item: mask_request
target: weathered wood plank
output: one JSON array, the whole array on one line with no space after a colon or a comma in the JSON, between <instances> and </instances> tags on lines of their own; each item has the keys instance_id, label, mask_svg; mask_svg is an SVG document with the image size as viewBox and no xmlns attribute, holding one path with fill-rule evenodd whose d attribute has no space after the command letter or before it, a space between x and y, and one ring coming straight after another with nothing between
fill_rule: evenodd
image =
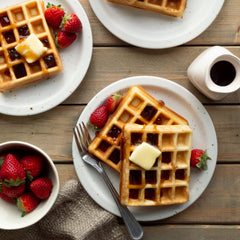
<instances>
[{"instance_id":1,"label":"weathered wood plank","mask_svg":"<svg viewBox=\"0 0 240 240\"><path fill-rule=\"evenodd\" d=\"M112 83L126 77L146 75L161 77L168 79L183 86L196 96L202 103L220 104L221 103L240 103L240 90L227 96L227 97L220 101L215 102L210 100L197 90L189 80L187 76L187 68L195 58L208 47L181 47L172 49L158 50L150 53L147 49L123 47L119 48L113 47L98 47L94 49L92 59L88 72L80 86L78 88L64 103L69 104L73 104L86 103L102 89ZM238 56L240 56L240 49L237 47L227 47L227 49Z\"/></svg>"},{"instance_id":2,"label":"weathered wood plank","mask_svg":"<svg viewBox=\"0 0 240 240\"><path fill-rule=\"evenodd\" d=\"M240 20L240 14L239 16L240 9L239 0L226 0L220 13L215 20L208 29L199 36L186 44L187 45L236 45L240 44L240 36L239 32ZM128 45L123 42L110 33L101 23L96 16L92 10L88 1L84 0L80 0L80 1L84 8L87 14L92 28L94 43L94 45L99 45L103 46L110 45Z\"/></svg>"},{"instance_id":3,"label":"weathered wood plank","mask_svg":"<svg viewBox=\"0 0 240 240\"><path fill-rule=\"evenodd\" d=\"M240 192L238 191L240 180L240 164L233 165L229 164L222 164L217 166L213 178L205 191L199 199L192 205L184 211L170 218L161 221L150 223L150 225L169 224L235 224L239 224L240 220ZM77 179L76 172L75 174L74 166L70 164L56 164L59 173L61 184L62 185L69 179ZM204 227L205 231L201 234L208 234L207 227ZM155 229L152 234L158 233L157 227L151 229ZM161 232L159 227L159 232Z\"/></svg>"},{"instance_id":4,"label":"weathered wood plank","mask_svg":"<svg viewBox=\"0 0 240 240\"><path fill-rule=\"evenodd\" d=\"M72 162L72 154L71 150L72 138L72 129L75 125L84 107L85 106L69 106L61 105L47 112L33 116L21 117L17 117L2 115L0 117L0 127L1 131L0 138L0 142L11 140L20 140L29 142L38 146L47 152L56 162L63 161ZM214 123L218 138L219 151L218 160L220 162L240 162L240 150L239 146L240 130L240 106L216 106L205 106L210 115Z\"/></svg>"}]
</instances>

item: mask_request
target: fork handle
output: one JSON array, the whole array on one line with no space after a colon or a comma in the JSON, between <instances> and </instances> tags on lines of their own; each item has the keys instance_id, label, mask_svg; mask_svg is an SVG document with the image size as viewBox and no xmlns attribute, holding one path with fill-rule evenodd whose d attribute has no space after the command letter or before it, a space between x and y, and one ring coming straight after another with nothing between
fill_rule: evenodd
<instances>
[{"instance_id":1,"label":"fork handle","mask_svg":"<svg viewBox=\"0 0 240 240\"><path fill-rule=\"evenodd\" d=\"M99 168L98 167L98 172L101 174L113 197L117 205L124 222L128 231L130 235L133 240L138 240L142 238L143 236L143 230L140 224L138 223L133 215L126 206L121 205L119 199L119 195L118 193L112 184L101 164L102 163L98 162Z\"/></svg>"}]
</instances>

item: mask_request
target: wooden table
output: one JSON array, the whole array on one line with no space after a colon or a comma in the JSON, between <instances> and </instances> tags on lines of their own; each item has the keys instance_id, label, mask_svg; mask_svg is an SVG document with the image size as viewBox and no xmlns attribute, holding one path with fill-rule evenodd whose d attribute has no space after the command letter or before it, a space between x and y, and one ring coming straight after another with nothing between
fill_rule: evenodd
<instances>
[{"instance_id":1,"label":"wooden table","mask_svg":"<svg viewBox=\"0 0 240 240\"><path fill-rule=\"evenodd\" d=\"M191 207L171 218L153 223L142 223L145 232L144 239L179 239L214 239L218 240L225 239L239 239L240 217L240 193L239 189L240 175L240 90L217 102L211 101L199 92L189 81L186 72L187 67L202 51L214 45L220 45L225 47L240 58L240 0L226 0L221 12L212 25L200 36L184 45L174 48L162 50L148 50L130 46L113 36L99 21L93 12L87 0L80 0L89 18L92 28L94 44L92 60L87 74L78 89L62 104L47 112L33 116L19 117L0 115L0 141L19 140L26 141L38 146L47 152L53 159L57 167L62 185L69 179L77 179L72 160L72 129L84 108L91 98L101 90L113 82L126 77L140 75L152 75L166 78L183 86L195 95L203 104L212 118L217 133L219 148L216 170L212 179L207 189Z\"/></svg>"}]
</instances>

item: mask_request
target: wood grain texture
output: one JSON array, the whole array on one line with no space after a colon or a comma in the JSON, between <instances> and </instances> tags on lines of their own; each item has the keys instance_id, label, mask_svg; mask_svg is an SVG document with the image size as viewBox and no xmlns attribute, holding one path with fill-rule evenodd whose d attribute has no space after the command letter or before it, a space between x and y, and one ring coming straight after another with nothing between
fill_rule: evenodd
<instances>
[{"instance_id":1,"label":"wood grain texture","mask_svg":"<svg viewBox=\"0 0 240 240\"><path fill-rule=\"evenodd\" d=\"M73 135L72 130L76 123L84 107L84 106L61 105L47 112L33 116L19 117L8 116L2 115L0 119L1 132L0 137L0 142L15 140L27 141L38 146L44 150L52 157L55 162L72 162L72 139ZM218 162L240 162L239 158L240 154L239 141L240 143L240 106L231 105L227 106L222 105L220 106L210 105L212 106L205 106L213 121L216 131L218 139L218 147L219 151L218 158Z\"/></svg>"},{"instance_id":2,"label":"wood grain texture","mask_svg":"<svg viewBox=\"0 0 240 240\"><path fill-rule=\"evenodd\" d=\"M240 17L239 13L240 11L240 7L239 0L226 0L222 9L217 17L211 25L200 35L191 41L185 44L188 45L240 45ZM97 18L92 10L90 5L88 1L84 0L79 0L86 12L90 21L93 33L94 45L100 46L104 46L108 45L112 46L117 45L128 45L128 44L120 40L110 33L101 23Z\"/></svg>"}]
</instances>

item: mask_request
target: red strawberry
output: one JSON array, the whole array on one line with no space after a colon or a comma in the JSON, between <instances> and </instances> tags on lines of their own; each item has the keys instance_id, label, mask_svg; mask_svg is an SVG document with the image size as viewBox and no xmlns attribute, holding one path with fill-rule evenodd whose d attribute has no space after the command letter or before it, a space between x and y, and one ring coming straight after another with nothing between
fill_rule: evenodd
<instances>
[{"instance_id":1,"label":"red strawberry","mask_svg":"<svg viewBox=\"0 0 240 240\"><path fill-rule=\"evenodd\" d=\"M94 128L100 128L104 126L108 118L108 114L107 107L106 105L102 105L99 107L91 114L90 119L90 125L93 125Z\"/></svg>"},{"instance_id":2,"label":"red strawberry","mask_svg":"<svg viewBox=\"0 0 240 240\"><path fill-rule=\"evenodd\" d=\"M40 199L44 199L48 198L51 192L52 188L52 184L50 179L46 177L42 177L35 180L30 184L30 188L34 195Z\"/></svg>"},{"instance_id":3,"label":"red strawberry","mask_svg":"<svg viewBox=\"0 0 240 240\"><path fill-rule=\"evenodd\" d=\"M21 184L21 185L16 187L12 187L2 186L2 190L5 195L11 198L16 198L23 194L23 193L25 189L25 184Z\"/></svg>"},{"instance_id":4,"label":"red strawberry","mask_svg":"<svg viewBox=\"0 0 240 240\"><path fill-rule=\"evenodd\" d=\"M6 195L4 193L0 192L0 198L4 199L4 200L9 202L14 203L14 200Z\"/></svg>"},{"instance_id":5,"label":"red strawberry","mask_svg":"<svg viewBox=\"0 0 240 240\"><path fill-rule=\"evenodd\" d=\"M121 101L123 97L121 94L122 93L116 94L116 93L114 94L109 97L108 98L106 102L107 108L109 112L109 113L113 113L116 109Z\"/></svg>"},{"instance_id":6,"label":"red strawberry","mask_svg":"<svg viewBox=\"0 0 240 240\"><path fill-rule=\"evenodd\" d=\"M35 197L33 193L29 192L24 193L24 194L17 198L17 204L18 208L22 211L22 217L27 213L28 213L34 210L38 205L40 201L37 197Z\"/></svg>"},{"instance_id":7,"label":"red strawberry","mask_svg":"<svg viewBox=\"0 0 240 240\"><path fill-rule=\"evenodd\" d=\"M54 29L59 29L60 25L65 14L64 10L61 7L61 5L56 6L52 4L48 3L47 8L45 11L45 17L49 25Z\"/></svg>"},{"instance_id":8,"label":"red strawberry","mask_svg":"<svg viewBox=\"0 0 240 240\"><path fill-rule=\"evenodd\" d=\"M190 165L193 167L206 170L208 169L207 164L207 160L211 160L211 159L208 155L207 157L207 153L206 149L204 152L202 149L193 149L191 153Z\"/></svg>"},{"instance_id":9,"label":"red strawberry","mask_svg":"<svg viewBox=\"0 0 240 240\"><path fill-rule=\"evenodd\" d=\"M77 33L81 31L82 29L82 24L79 18L75 14L71 13L72 14L65 14L65 15L62 20L60 28L61 28L66 31L69 32L73 33Z\"/></svg>"},{"instance_id":10,"label":"red strawberry","mask_svg":"<svg viewBox=\"0 0 240 240\"><path fill-rule=\"evenodd\" d=\"M5 155L1 155L0 158L0 169L4 161L6 156Z\"/></svg>"},{"instance_id":11,"label":"red strawberry","mask_svg":"<svg viewBox=\"0 0 240 240\"><path fill-rule=\"evenodd\" d=\"M33 178L37 177L40 173L42 169L43 163L43 158L37 155L29 155L24 157L19 161L19 162L26 172L27 176L31 182Z\"/></svg>"},{"instance_id":12,"label":"red strawberry","mask_svg":"<svg viewBox=\"0 0 240 240\"><path fill-rule=\"evenodd\" d=\"M25 181L26 175L24 170L21 165L17 160L13 154L7 154L1 168L0 173L0 177L2 180L4 185L9 186L7 187L15 186L15 187L25 183Z\"/></svg>"},{"instance_id":13,"label":"red strawberry","mask_svg":"<svg viewBox=\"0 0 240 240\"><path fill-rule=\"evenodd\" d=\"M71 33L64 31L59 31L56 36L55 39L56 44L58 47L65 48L72 44L75 40L76 40L77 36L75 33Z\"/></svg>"}]
</instances>

